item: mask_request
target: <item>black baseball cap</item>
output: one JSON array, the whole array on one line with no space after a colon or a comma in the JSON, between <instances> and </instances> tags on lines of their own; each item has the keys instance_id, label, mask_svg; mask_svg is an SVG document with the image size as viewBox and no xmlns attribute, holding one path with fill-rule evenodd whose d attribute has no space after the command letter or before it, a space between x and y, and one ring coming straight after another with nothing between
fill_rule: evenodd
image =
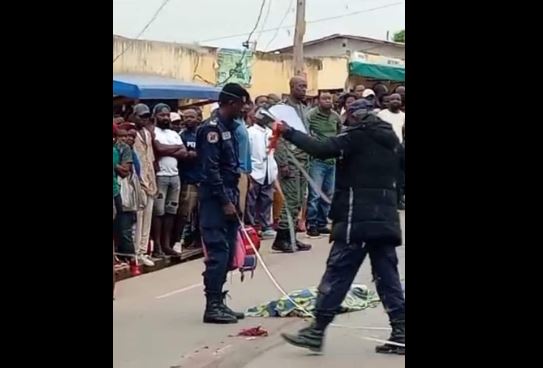
<instances>
[{"instance_id":1,"label":"black baseball cap","mask_svg":"<svg viewBox=\"0 0 543 368\"><path fill-rule=\"evenodd\" d=\"M240 85L236 83L229 83L224 85L219 95L219 99L218 99L220 103L226 103L238 101L247 102L250 100L250 96L246 89L245 89Z\"/></svg>"}]
</instances>

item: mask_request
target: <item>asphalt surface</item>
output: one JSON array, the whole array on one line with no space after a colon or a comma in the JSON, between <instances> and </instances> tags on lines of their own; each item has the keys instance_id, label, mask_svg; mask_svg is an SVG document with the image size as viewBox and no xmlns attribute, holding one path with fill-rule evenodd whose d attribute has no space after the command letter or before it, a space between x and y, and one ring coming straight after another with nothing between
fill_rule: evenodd
<instances>
[{"instance_id":1,"label":"asphalt surface","mask_svg":"<svg viewBox=\"0 0 543 368\"><path fill-rule=\"evenodd\" d=\"M287 345L279 336L279 332L293 332L307 324L299 318L248 318L235 325L207 325L202 323L204 304L202 280L203 262L199 259L159 271L119 282L116 286L116 299L113 303L114 368L182 368L219 367L223 368L312 367L346 367L399 368L405 365L405 357L382 355L374 353L375 342L364 340L363 336L386 339L390 331L351 329L333 327L328 330L324 353L320 355L309 354L308 351ZM313 251L290 254L272 253L270 240L262 242L261 254L279 283L288 291L318 285L323 272L330 245L325 238L307 240L303 234L298 234L299 238L313 245ZM260 266L252 279L248 274L243 284L237 272L232 275L226 286L233 298L227 302L232 309L240 311L277 298L281 296ZM357 327L388 327L386 314L380 307L338 316L334 323ZM269 336L252 339L233 337L243 328L260 326L269 331ZM354 281L372 287L369 262L365 262ZM405 247L399 247L398 252L400 263L400 274L403 279Z\"/></svg>"}]
</instances>

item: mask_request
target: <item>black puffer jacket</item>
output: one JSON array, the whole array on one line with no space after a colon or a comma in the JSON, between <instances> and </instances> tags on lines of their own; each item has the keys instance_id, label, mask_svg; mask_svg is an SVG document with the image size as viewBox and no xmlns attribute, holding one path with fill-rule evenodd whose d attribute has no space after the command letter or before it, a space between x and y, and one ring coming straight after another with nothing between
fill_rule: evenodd
<instances>
[{"instance_id":1,"label":"black puffer jacket","mask_svg":"<svg viewBox=\"0 0 543 368\"><path fill-rule=\"evenodd\" d=\"M330 213L333 224L331 240L337 240L351 243L360 241L393 245L401 245L402 241L397 202L397 192L396 188L402 152L402 147L390 124L383 121L374 115L367 115L361 122L348 128L339 136L320 141L292 129L284 133L285 138L312 156L322 159L336 157L336 186Z\"/></svg>"}]
</instances>

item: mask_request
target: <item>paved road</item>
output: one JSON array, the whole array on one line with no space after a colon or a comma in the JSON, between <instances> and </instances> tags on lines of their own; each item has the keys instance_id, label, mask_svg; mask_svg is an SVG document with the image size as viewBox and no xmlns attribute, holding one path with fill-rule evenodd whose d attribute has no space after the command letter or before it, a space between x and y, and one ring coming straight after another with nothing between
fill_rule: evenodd
<instances>
[{"instance_id":1,"label":"paved road","mask_svg":"<svg viewBox=\"0 0 543 368\"><path fill-rule=\"evenodd\" d=\"M114 305L114 368L196 368L205 367L240 368L292 367L352 367L356 366L398 368L405 366L404 357L376 355L373 351L375 343L360 339L361 335L387 339L388 331L370 331L330 328L323 356L310 355L306 351L285 345L279 337L279 331L295 331L306 323L299 319L271 319L249 318L235 325L216 326L201 324L204 301L201 282L202 260L195 260L157 272L117 283ZM288 291L318 284L330 246L325 238L311 240L315 250L287 255L270 253L271 241L265 241L262 246L263 257L281 285ZM281 296L260 267L252 280L248 278L241 284L238 274L234 274L227 287L231 292L232 298L229 302L231 308L241 310ZM387 320L382 307L343 315L336 319L336 323L356 326L387 327ZM246 327L252 327L261 325L270 332L270 336L253 340L229 336ZM364 265L354 281L372 287L369 264ZM400 274L404 276L404 247L399 249Z\"/></svg>"}]
</instances>

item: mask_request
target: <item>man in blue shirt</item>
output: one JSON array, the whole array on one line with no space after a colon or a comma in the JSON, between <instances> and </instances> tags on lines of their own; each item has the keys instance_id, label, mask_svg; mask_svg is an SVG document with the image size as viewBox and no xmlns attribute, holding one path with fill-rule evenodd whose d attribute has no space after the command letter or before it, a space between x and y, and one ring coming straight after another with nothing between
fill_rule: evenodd
<instances>
[{"instance_id":1,"label":"man in blue shirt","mask_svg":"<svg viewBox=\"0 0 543 368\"><path fill-rule=\"evenodd\" d=\"M238 145L240 172L240 179L238 187L240 194L239 206L241 211L241 217L243 218L245 213L249 184L249 176L252 170L251 163L251 151L247 127L244 120L242 118L234 120L237 125L234 132Z\"/></svg>"},{"instance_id":2,"label":"man in blue shirt","mask_svg":"<svg viewBox=\"0 0 543 368\"><path fill-rule=\"evenodd\" d=\"M181 191L178 215L175 230L174 242L181 241L183 236L183 232L187 224L193 224L193 216L197 210L198 198L199 169L197 160L179 161L179 170L181 182ZM181 139L188 152L196 151L196 133L199 121L197 112L192 109L188 109L183 112L185 129L180 132ZM186 248L192 248L199 247L199 235L191 233L189 238L185 238L183 246Z\"/></svg>"},{"instance_id":3,"label":"man in blue shirt","mask_svg":"<svg viewBox=\"0 0 543 368\"><path fill-rule=\"evenodd\" d=\"M196 139L196 147L201 177L198 191L200 228L207 252L205 263L205 270L203 274L206 299L206 307L203 319L204 323L237 323L238 319L243 319L245 314L234 312L223 303L226 292L223 293L223 286L227 279L227 274L233 259L239 225L239 192L238 187L240 172L238 141L235 132L237 127L235 121L240 115L244 103L249 100L249 93L238 84L228 83L223 88L219 96L219 107L214 117L208 120L197 130Z\"/></svg>"}]
</instances>

